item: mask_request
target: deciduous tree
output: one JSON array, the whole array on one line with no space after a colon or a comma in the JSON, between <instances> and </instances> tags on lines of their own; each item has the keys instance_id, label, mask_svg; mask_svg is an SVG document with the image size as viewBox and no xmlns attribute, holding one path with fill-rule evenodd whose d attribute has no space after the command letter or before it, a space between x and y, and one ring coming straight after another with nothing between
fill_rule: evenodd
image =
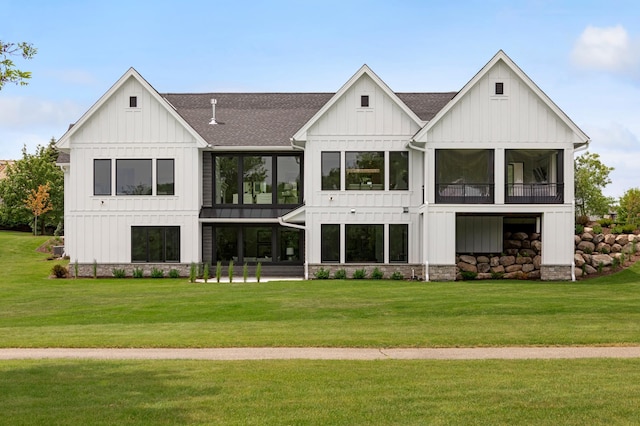
<instances>
[{"instance_id":1,"label":"deciduous tree","mask_svg":"<svg viewBox=\"0 0 640 426\"><path fill-rule=\"evenodd\" d=\"M604 165L600 159L599 154L587 152L576 158L574 163L575 179L575 187L576 213L581 216L590 215L596 215L601 216L607 214L614 201L611 197L606 197L602 192L605 187L612 182L608 175L615 169Z\"/></svg>"},{"instance_id":2,"label":"deciduous tree","mask_svg":"<svg viewBox=\"0 0 640 426\"><path fill-rule=\"evenodd\" d=\"M38 217L47 212L53 209L50 200L50 196L49 192L50 188L48 181L45 185L39 185L37 190L32 190L24 201L26 207L30 210L34 217L34 227L33 227L35 235L38 235L38 229L37 225Z\"/></svg>"},{"instance_id":3,"label":"deciduous tree","mask_svg":"<svg viewBox=\"0 0 640 426\"><path fill-rule=\"evenodd\" d=\"M624 193L624 195L620 198L618 210L618 220L623 223L638 226L640 226L640 188L631 188Z\"/></svg>"},{"instance_id":4,"label":"deciduous tree","mask_svg":"<svg viewBox=\"0 0 640 426\"><path fill-rule=\"evenodd\" d=\"M25 80L31 79L31 72L27 71L23 71L17 68L12 58L20 55L24 59L32 59L37 52L37 50L32 44L23 42L19 43L4 42L0 39L0 90L2 89L5 83L13 83L21 85L25 85L29 83Z\"/></svg>"}]
</instances>

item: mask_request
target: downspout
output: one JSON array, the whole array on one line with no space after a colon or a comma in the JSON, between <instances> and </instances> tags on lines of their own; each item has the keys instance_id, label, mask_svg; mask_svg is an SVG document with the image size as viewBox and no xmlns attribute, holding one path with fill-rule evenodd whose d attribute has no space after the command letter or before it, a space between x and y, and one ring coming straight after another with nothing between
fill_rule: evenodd
<instances>
[{"instance_id":1,"label":"downspout","mask_svg":"<svg viewBox=\"0 0 640 426\"><path fill-rule=\"evenodd\" d=\"M428 247L427 240L425 237L427 230L428 202L426 194L422 194L425 200L425 206L423 214L423 246L424 250L423 259L425 282L429 282L430 279L429 274ZM413 138L408 141L407 146L408 147L417 151L425 153L426 151L426 147L424 148L414 145L414 141ZM425 183L423 191L427 191L427 184L425 178ZM425 169L426 167L426 158L425 160Z\"/></svg>"},{"instance_id":2,"label":"downspout","mask_svg":"<svg viewBox=\"0 0 640 426\"><path fill-rule=\"evenodd\" d=\"M285 222L282 217L278 217L278 223L284 227L288 227L305 231L304 257L304 280L308 280L309 273L308 268L308 248L307 239L306 226L289 223Z\"/></svg>"},{"instance_id":3,"label":"downspout","mask_svg":"<svg viewBox=\"0 0 640 426\"><path fill-rule=\"evenodd\" d=\"M408 147L415 150L423 152L426 152L426 148L423 148L413 144L413 142L416 142L412 139L411 138L407 144L407 148Z\"/></svg>"},{"instance_id":4,"label":"downspout","mask_svg":"<svg viewBox=\"0 0 640 426\"><path fill-rule=\"evenodd\" d=\"M574 257L571 264L571 272L572 282L576 282L575 269L575 255ZM585 150L588 149L589 144L589 140L587 140L585 144L574 150L573 154L575 155L577 153ZM575 185L574 187L574 197L572 201L572 214L575 220ZM574 182L575 180L575 175L574 177Z\"/></svg>"}]
</instances>

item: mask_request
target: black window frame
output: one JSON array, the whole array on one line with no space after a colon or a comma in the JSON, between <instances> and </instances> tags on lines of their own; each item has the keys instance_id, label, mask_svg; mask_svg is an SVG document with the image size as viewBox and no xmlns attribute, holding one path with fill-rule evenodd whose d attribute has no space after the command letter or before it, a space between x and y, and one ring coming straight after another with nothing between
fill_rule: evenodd
<instances>
[{"instance_id":1,"label":"black window frame","mask_svg":"<svg viewBox=\"0 0 640 426\"><path fill-rule=\"evenodd\" d=\"M321 224L321 263L340 263L340 224ZM330 239L329 237L333 238L337 237L337 241ZM328 234L331 231L332 235Z\"/></svg>"},{"instance_id":2,"label":"black window frame","mask_svg":"<svg viewBox=\"0 0 640 426\"><path fill-rule=\"evenodd\" d=\"M337 191L341 190L342 170L342 153L339 151L322 151L321 154L321 190L326 191ZM338 171L337 180L338 178L337 187L334 182L335 178L336 177L331 175L331 172L335 170L335 167L330 170L329 175L325 175L325 171L324 169L325 163L331 160L335 160L335 158L329 158L329 156L333 156L337 155L338 165L337 169Z\"/></svg>"},{"instance_id":3,"label":"black window frame","mask_svg":"<svg viewBox=\"0 0 640 426\"><path fill-rule=\"evenodd\" d=\"M361 95L361 105L359 105L363 108L369 108L370 106L370 99L369 95Z\"/></svg>"},{"instance_id":4,"label":"black window frame","mask_svg":"<svg viewBox=\"0 0 640 426\"><path fill-rule=\"evenodd\" d=\"M504 83L502 82L495 82L495 95L504 95Z\"/></svg>"},{"instance_id":5,"label":"black window frame","mask_svg":"<svg viewBox=\"0 0 640 426\"><path fill-rule=\"evenodd\" d=\"M93 181L94 185L93 196L111 196L113 188L112 187L112 164L111 159L94 159ZM97 184L98 180L97 178L98 164L108 164L108 169L100 171L108 171L108 192L103 192L97 191L98 187Z\"/></svg>"},{"instance_id":6,"label":"black window frame","mask_svg":"<svg viewBox=\"0 0 640 426\"><path fill-rule=\"evenodd\" d=\"M149 196L153 195L153 160L149 158L121 158L116 160L116 196ZM149 182L148 189L144 186L145 192L141 193L131 192L120 192L119 185L119 172L120 170L119 165L129 161L143 161L148 162L149 170L149 177L148 175Z\"/></svg>"},{"instance_id":7,"label":"black window frame","mask_svg":"<svg viewBox=\"0 0 640 426\"><path fill-rule=\"evenodd\" d=\"M169 158L162 158L160 159L156 159L156 195L163 195L161 196L170 195L175 195L175 159ZM160 183L161 165L165 162L171 162L171 183ZM163 185L169 185L170 191L165 192L164 189L161 193L160 186Z\"/></svg>"},{"instance_id":8,"label":"black window frame","mask_svg":"<svg viewBox=\"0 0 640 426\"><path fill-rule=\"evenodd\" d=\"M130 96L129 99L129 107L132 108L136 108L138 107L137 100L137 96Z\"/></svg>"},{"instance_id":9,"label":"black window frame","mask_svg":"<svg viewBox=\"0 0 640 426\"><path fill-rule=\"evenodd\" d=\"M131 254L131 263L180 263L181 250L180 243L180 235L181 233L180 226L131 226L131 238L130 242ZM161 259L151 259L152 255L150 245L150 232L155 232L160 231L162 240L161 247L162 254ZM135 253L141 252L134 247L139 237L144 237L144 244L143 251L145 255L144 260L135 257ZM173 249L177 255L173 258L169 258L168 254L171 253L171 249L167 247L168 237L170 237L177 242L177 248ZM177 232L177 235L168 235L169 232Z\"/></svg>"}]
</instances>

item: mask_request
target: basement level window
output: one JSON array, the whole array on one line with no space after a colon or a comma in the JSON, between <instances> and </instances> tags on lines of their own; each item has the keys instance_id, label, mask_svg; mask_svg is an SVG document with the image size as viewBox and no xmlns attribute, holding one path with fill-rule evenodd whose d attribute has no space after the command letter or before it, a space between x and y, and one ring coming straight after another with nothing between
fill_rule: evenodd
<instances>
[{"instance_id":1,"label":"basement level window","mask_svg":"<svg viewBox=\"0 0 640 426\"><path fill-rule=\"evenodd\" d=\"M362 95L361 98L361 107L369 107L369 96L367 95Z\"/></svg>"},{"instance_id":2,"label":"basement level window","mask_svg":"<svg viewBox=\"0 0 640 426\"><path fill-rule=\"evenodd\" d=\"M130 96L129 99L129 107L132 108L137 108L138 104L137 103L137 96Z\"/></svg>"},{"instance_id":3,"label":"basement level window","mask_svg":"<svg viewBox=\"0 0 640 426\"><path fill-rule=\"evenodd\" d=\"M502 82L496 82L495 85L495 95L503 95L504 93L504 83Z\"/></svg>"}]
</instances>

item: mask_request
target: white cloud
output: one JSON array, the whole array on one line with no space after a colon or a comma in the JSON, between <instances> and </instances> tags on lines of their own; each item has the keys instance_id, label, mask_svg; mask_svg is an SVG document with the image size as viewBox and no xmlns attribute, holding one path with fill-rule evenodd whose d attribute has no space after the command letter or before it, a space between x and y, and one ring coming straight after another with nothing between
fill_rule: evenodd
<instances>
[{"instance_id":1,"label":"white cloud","mask_svg":"<svg viewBox=\"0 0 640 426\"><path fill-rule=\"evenodd\" d=\"M10 130L14 131L21 130L32 132L34 128L46 126L61 126L64 130L71 123L76 121L84 110L76 103L69 101L56 102L42 99L22 97L8 97L6 98L0 98L0 127L6 130Z\"/></svg>"},{"instance_id":2,"label":"white cloud","mask_svg":"<svg viewBox=\"0 0 640 426\"><path fill-rule=\"evenodd\" d=\"M66 69L64 70L57 70L48 72L51 76L65 83L69 83L73 85L92 86L99 82L94 75L89 72L84 70L74 69Z\"/></svg>"},{"instance_id":3,"label":"white cloud","mask_svg":"<svg viewBox=\"0 0 640 426\"><path fill-rule=\"evenodd\" d=\"M640 67L640 43L636 40L631 39L624 26L618 25L613 27L601 27L587 26L578 39L571 54L573 62L578 66L583 68L626 73L635 73Z\"/></svg>"}]
</instances>

